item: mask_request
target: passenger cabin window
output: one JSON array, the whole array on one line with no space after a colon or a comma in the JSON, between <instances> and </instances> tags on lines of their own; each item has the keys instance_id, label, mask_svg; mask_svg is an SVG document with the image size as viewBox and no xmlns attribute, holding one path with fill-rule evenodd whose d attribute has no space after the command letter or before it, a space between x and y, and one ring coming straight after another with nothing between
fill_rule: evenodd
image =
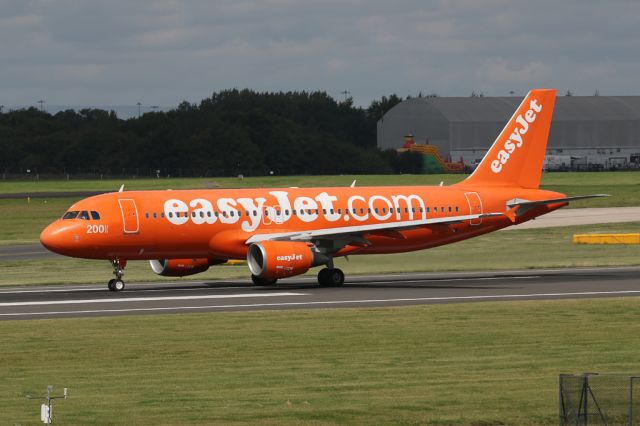
<instances>
[{"instance_id":1,"label":"passenger cabin window","mask_svg":"<svg viewBox=\"0 0 640 426\"><path fill-rule=\"evenodd\" d=\"M65 220L71 219L75 219L78 216L79 212L80 211L69 211L65 213L62 219Z\"/></svg>"},{"instance_id":2,"label":"passenger cabin window","mask_svg":"<svg viewBox=\"0 0 640 426\"><path fill-rule=\"evenodd\" d=\"M83 211L79 214L78 218L82 220L89 220L89 213L87 211Z\"/></svg>"}]
</instances>

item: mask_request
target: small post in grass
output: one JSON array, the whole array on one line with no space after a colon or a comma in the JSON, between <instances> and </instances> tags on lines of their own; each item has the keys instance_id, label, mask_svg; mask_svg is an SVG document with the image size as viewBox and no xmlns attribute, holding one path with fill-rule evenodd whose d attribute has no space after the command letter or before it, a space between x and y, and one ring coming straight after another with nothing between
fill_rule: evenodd
<instances>
[{"instance_id":1,"label":"small post in grass","mask_svg":"<svg viewBox=\"0 0 640 426\"><path fill-rule=\"evenodd\" d=\"M52 422L52 400L62 398L67 399L68 395L68 388L64 388L63 396L56 396L52 395L53 391L53 386L48 384L47 389L47 395L42 397L28 395L24 396L28 399L41 399L47 401L41 405L41 421L46 424L50 425Z\"/></svg>"}]
</instances>

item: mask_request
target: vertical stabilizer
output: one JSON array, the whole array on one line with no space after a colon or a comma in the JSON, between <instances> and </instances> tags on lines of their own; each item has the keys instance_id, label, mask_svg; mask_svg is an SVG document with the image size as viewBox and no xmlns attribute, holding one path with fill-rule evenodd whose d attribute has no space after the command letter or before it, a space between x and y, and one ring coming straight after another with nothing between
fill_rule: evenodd
<instances>
[{"instance_id":1,"label":"vertical stabilizer","mask_svg":"<svg viewBox=\"0 0 640 426\"><path fill-rule=\"evenodd\" d=\"M458 184L462 186L515 186L525 188L538 188L543 167L548 135L555 101L556 90L546 89L534 89L529 92L476 169L468 178Z\"/></svg>"}]
</instances>

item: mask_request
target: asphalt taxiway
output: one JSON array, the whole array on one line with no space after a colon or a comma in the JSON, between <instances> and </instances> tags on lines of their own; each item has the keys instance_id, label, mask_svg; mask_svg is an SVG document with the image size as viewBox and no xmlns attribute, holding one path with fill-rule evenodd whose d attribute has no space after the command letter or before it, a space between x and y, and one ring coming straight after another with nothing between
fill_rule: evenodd
<instances>
[{"instance_id":1,"label":"asphalt taxiway","mask_svg":"<svg viewBox=\"0 0 640 426\"><path fill-rule=\"evenodd\" d=\"M16 287L0 289L0 320L146 314L329 308L397 306L445 303L611 297L640 297L640 267L620 268L596 268L483 272L389 274L370 276L350 276L342 288L319 288L313 277L299 277L283 280L275 287L254 287L247 280L203 282L194 281L130 284L122 293L109 292L105 286L88 285L74 286Z\"/></svg>"}]
</instances>

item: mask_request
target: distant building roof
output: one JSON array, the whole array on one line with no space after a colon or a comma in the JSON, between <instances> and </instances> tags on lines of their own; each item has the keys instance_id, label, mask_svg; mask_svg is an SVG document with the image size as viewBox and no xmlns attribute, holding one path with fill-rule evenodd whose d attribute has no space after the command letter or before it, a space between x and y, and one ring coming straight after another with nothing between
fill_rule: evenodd
<instances>
[{"instance_id":1,"label":"distant building roof","mask_svg":"<svg viewBox=\"0 0 640 426\"><path fill-rule=\"evenodd\" d=\"M399 148L402 144L402 136L411 132L418 143L428 142L437 146L443 155L448 155L451 150L476 149L487 149L495 139L522 100L521 97L437 97L433 98L413 98L396 105L378 122L378 146L382 148ZM640 96L557 96L549 140L549 148L581 148L640 147Z\"/></svg>"}]
</instances>

